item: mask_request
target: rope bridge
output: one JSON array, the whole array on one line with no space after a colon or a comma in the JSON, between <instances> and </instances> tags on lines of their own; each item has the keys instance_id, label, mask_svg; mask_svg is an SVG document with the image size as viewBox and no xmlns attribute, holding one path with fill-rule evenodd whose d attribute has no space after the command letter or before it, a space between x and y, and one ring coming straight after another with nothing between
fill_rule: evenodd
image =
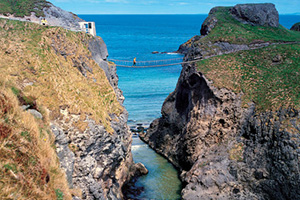
<instances>
[{"instance_id":1,"label":"rope bridge","mask_svg":"<svg viewBox=\"0 0 300 200\"><path fill-rule=\"evenodd\" d=\"M175 58L171 59L160 60L142 61L136 61L136 65L133 65L133 61L125 60L109 59L108 61L114 62L116 65L117 66L121 67L134 68L141 68L156 67L160 67L177 65L190 63L199 61L200 59L195 60L191 61L187 61L183 62L182 59L183 58Z\"/></svg>"}]
</instances>

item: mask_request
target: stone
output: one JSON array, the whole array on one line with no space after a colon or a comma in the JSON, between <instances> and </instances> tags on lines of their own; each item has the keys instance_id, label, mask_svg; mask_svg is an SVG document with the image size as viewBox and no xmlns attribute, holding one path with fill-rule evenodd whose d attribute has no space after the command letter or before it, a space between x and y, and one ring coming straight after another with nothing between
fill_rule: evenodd
<instances>
[{"instance_id":1,"label":"stone","mask_svg":"<svg viewBox=\"0 0 300 200\"><path fill-rule=\"evenodd\" d=\"M290 31L291 30L296 31L300 31L300 22L299 22L295 24L291 27Z\"/></svg>"},{"instance_id":2,"label":"stone","mask_svg":"<svg viewBox=\"0 0 300 200\"><path fill-rule=\"evenodd\" d=\"M232 15L236 17L239 20L243 22L248 23L252 25L256 25L274 27L279 27L279 15L277 10L276 9L274 4L270 3L266 3L262 4L238 4L231 9L231 11Z\"/></svg>"},{"instance_id":3,"label":"stone","mask_svg":"<svg viewBox=\"0 0 300 200\"><path fill-rule=\"evenodd\" d=\"M28 109L27 111L31 113L35 118L39 119L43 119L43 117L41 113L34 109Z\"/></svg>"},{"instance_id":4,"label":"stone","mask_svg":"<svg viewBox=\"0 0 300 200\"><path fill-rule=\"evenodd\" d=\"M30 105L23 105L21 106L22 110L26 110L31 107L30 106Z\"/></svg>"},{"instance_id":5,"label":"stone","mask_svg":"<svg viewBox=\"0 0 300 200\"><path fill-rule=\"evenodd\" d=\"M137 163L133 166L135 166L135 170L136 170L135 174L138 176L144 175L148 174L149 171L148 170L142 163Z\"/></svg>"}]
</instances>

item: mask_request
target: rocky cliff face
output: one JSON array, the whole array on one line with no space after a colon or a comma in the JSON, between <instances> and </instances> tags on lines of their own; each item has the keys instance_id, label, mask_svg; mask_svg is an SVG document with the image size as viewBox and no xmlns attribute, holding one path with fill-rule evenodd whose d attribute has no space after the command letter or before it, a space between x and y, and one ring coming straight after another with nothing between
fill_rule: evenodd
<instances>
[{"instance_id":1,"label":"rocky cliff face","mask_svg":"<svg viewBox=\"0 0 300 200\"><path fill-rule=\"evenodd\" d=\"M80 32L74 32L58 27L45 27L34 23L22 22L0 19L0 36L5 39L1 40L1 73L6 78L3 82L9 80L17 94L25 97L20 103L25 112L36 113L35 117L37 121L45 131L39 130L41 135L46 133L50 139L40 140L47 143L51 149L55 148L62 168L64 169L69 186L74 191L81 191L73 194L73 199L123 199L122 189L124 183L129 180L137 168L133 163L131 151L131 136L127 124L128 113L121 104L124 98L118 87L118 77L116 73L116 67L106 61L107 53L106 45L100 37L96 37ZM50 172L50 178L55 177L55 172ZM65 194L65 199L70 199L71 194ZM56 155L52 155L51 159L56 161ZM44 172L47 176L48 165ZM52 143L55 134L55 145ZM65 179L62 175L59 179ZM29 137L32 132L28 131ZM54 196L56 191L52 191Z\"/></svg>"},{"instance_id":2,"label":"rocky cliff face","mask_svg":"<svg viewBox=\"0 0 300 200\"><path fill-rule=\"evenodd\" d=\"M171 161L181 172L180 176L185 185L182 194L183 199L300 199L300 194L298 190L300 178L299 167L300 127L300 117L299 110L290 108L268 111L260 111L256 109L256 104L249 102L247 106L243 106L244 93L230 90L225 86L217 88L214 82L210 80L201 72L196 64L184 64L175 91L168 96L162 107L162 117L153 121L146 134L141 136L151 147ZM205 41L204 36L196 36L181 47L186 56L185 60L203 59L213 56L231 53L242 50L251 50L250 45L262 45L255 41L251 44L236 44L228 42L217 42ZM213 24L219 19L210 15L201 28L207 35L214 28ZM235 7L253 10L257 7L239 5ZM209 13L214 15L219 8L215 8Z\"/></svg>"},{"instance_id":3,"label":"rocky cliff face","mask_svg":"<svg viewBox=\"0 0 300 200\"><path fill-rule=\"evenodd\" d=\"M80 115L71 114L67 107L59 109L62 116L58 119L52 122L51 128L56 137L57 152L62 166L66 171L68 182L71 187L82 189L82 199L123 199L123 197L121 189L124 183L128 181L131 177L132 169L134 168L131 151L131 145L132 139L127 124L128 114L125 109L121 115L110 114L111 120L111 126L114 132L110 133L103 126L86 116L85 122L88 124L87 127L81 130L73 126L80 120ZM113 88L120 103L123 103L124 98L121 91L118 87L118 77L116 73L116 66L108 64L106 60L107 54L106 46L102 39L98 37L94 37L85 42L88 46L94 60L104 71L108 80ZM83 66L78 68L81 72L88 67ZM72 199L81 199L77 196Z\"/></svg>"}]
</instances>

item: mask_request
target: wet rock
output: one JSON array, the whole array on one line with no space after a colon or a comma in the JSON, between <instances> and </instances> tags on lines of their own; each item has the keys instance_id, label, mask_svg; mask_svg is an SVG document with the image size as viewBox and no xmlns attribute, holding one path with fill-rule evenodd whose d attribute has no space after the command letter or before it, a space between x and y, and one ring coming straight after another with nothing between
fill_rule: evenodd
<instances>
[{"instance_id":1,"label":"wet rock","mask_svg":"<svg viewBox=\"0 0 300 200\"><path fill-rule=\"evenodd\" d=\"M133 168L133 169L135 176L139 176L148 174L148 169L141 163L136 163Z\"/></svg>"}]
</instances>

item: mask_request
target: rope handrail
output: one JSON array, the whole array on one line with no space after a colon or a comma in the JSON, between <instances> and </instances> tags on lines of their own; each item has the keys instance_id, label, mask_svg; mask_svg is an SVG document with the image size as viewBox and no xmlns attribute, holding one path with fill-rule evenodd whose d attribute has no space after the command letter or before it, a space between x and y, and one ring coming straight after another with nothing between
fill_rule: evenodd
<instances>
[{"instance_id":1,"label":"rope handrail","mask_svg":"<svg viewBox=\"0 0 300 200\"><path fill-rule=\"evenodd\" d=\"M143 68L158 67L171 66L176 65L185 64L197 62L203 59L197 59L195 60L182 62L178 63L174 63L161 65L157 65L143 66L134 66L120 65L116 65L116 66L128 68Z\"/></svg>"},{"instance_id":2,"label":"rope handrail","mask_svg":"<svg viewBox=\"0 0 300 200\"><path fill-rule=\"evenodd\" d=\"M182 56L181 58L175 58L169 59L159 60L145 61L135 61L138 63L144 63L159 62L169 61L178 60L182 60ZM112 59L108 59L108 61L124 62L128 62L132 63L134 61L132 60L122 60Z\"/></svg>"}]
</instances>

